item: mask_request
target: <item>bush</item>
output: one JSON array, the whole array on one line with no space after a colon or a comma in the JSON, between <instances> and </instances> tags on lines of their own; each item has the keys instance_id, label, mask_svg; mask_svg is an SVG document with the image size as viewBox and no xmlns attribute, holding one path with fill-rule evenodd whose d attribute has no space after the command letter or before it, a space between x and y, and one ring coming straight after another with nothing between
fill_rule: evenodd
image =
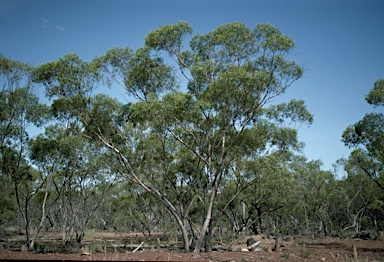
<instances>
[{"instance_id":1,"label":"bush","mask_svg":"<svg viewBox=\"0 0 384 262\"><path fill-rule=\"evenodd\" d=\"M372 219L370 217L366 216L365 216L361 218L360 221L361 226L362 230L364 230L371 229L373 225Z\"/></svg>"}]
</instances>

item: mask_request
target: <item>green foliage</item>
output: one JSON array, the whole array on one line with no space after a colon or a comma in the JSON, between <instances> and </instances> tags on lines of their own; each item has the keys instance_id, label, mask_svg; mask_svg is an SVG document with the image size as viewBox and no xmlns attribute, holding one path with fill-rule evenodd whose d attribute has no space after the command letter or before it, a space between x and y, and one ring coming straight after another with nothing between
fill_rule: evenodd
<instances>
[{"instance_id":1,"label":"green foliage","mask_svg":"<svg viewBox=\"0 0 384 262\"><path fill-rule=\"evenodd\" d=\"M31 65L10 59L5 57L1 54L0 57L0 71L1 77L5 84L6 89L11 90L17 89L19 87L19 83L23 82L25 80L25 76L29 73L32 68ZM24 83L28 84L28 80Z\"/></svg>"},{"instance_id":2,"label":"green foliage","mask_svg":"<svg viewBox=\"0 0 384 262\"><path fill-rule=\"evenodd\" d=\"M384 191L384 182L383 184L384 175L384 114L380 113L367 113L361 121L347 127L342 136L342 140L346 146L358 148L351 153L349 161L357 166L374 182ZM383 80L379 80L375 82L374 86L366 98L367 102L376 106L382 105L383 95Z\"/></svg>"},{"instance_id":3,"label":"green foliage","mask_svg":"<svg viewBox=\"0 0 384 262\"><path fill-rule=\"evenodd\" d=\"M293 40L286 36L281 34L281 32L277 28L270 24L260 24L255 27L254 33L255 37L261 42L261 47L264 49L268 49L272 51L270 52L281 52L286 53L290 51L294 46L294 44Z\"/></svg>"},{"instance_id":4,"label":"green foliage","mask_svg":"<svg viewBox=\"0 0 384 262\"><path fill-rule=\"evenodd\" d=\"M149 32L145 39L145 44L149 47L159 51L160 50L164 50L171 54L179 54L182 48L182 43L186 35L192 34L192 28L187 22L183 21L175 24L169 24L159 28L156 30Z\"/></svg>"},{"instance_id":5,"label":"green foliage","mask_svg":"<svg viewBox=\"0 0 384 262\"><path fill-rule=\"evenodd\" d=\"M32 66L0 56L0 80L2 84L2 88L0 92L0 177L2 184L8 188L1 191L3 195L2 208L1 227L8 225L15 225L18 219L18 228L29 229L30 223L28 212L34 213L35 209L31 204L31 198L36 192L36 188L40 183L36 170L32 168L30 160L28 156L28 143L30 139L29 128L33 126L40 127L49 119L49 108L45 105L41 104L38 97L35 93L34 87L31 81L31 75ZM27 242L29 242L29 233L27 229Z\"/></svg>"},{"instance_id":6,"label":"green foliage","mask_svg":"<svg viewBox=\"0 0 384 262\"><path fill-rule=\"evenodd\" d=\"M134 52L128 49L113 49L107 52L105 56L94 60L94 64L120 84L139 101L129 104L125 111L129 116L122 130L107 124L97 127L105 144L111 142L113 135L107 130L115 130L124 141L129 141L130 147L121 148L119 143L108 144L115 152L124 153L124 162L127 169L125 174L163 203L176 219L182 228L181 221L188 218L192 229L200 227L200 219L210 222L210 217L206 212L212 212L216 194L225 191L224 182L235 176L238 184L233 194L246 189L257 176L243 175L234 171L246 160L263 163L268 171L277 161L282 167L284 161L279 155L286 156L290 150L300 149L297 139L297 132L294 128L281 125L286 120L295 123L312 123L313 117L306 109L303 101L292 101L288 104L264 110L264 106L283 93L296 80L302 76L302 69L294 62L285 59L294 46L293 41L271 25L259 25L253 31L244 24L239 22L222 25L207 34L190 36L190 50L185 50L186 38L192 34L192 29L186 21L172 25L167 25L150 32L145 40L146 46ZM172 70L158 55L153 55L151 51L163 51L174 59L180 70L181 75L187 79L188 92L172 91L176 87ZM275 188L272 182L288 172L276 167L274 179L264 175L268 186ZM232 197L220 195L220 199L226 207ZM132 139L131 135L140 130L141 135ZM202 202L202 207L198 207L195 203L196 199ZM278 203L270 202L270 210ZM192 216L189 211L196 212L197 216ZM109 115L105 111L99 114ZM114 119L109 116L105 119Z\"/></svg>"},{"instance_id":7,"label":"green foliage","mask_svg":"<svg viewBox=\"0 0 384 262\"><path fill-rule=\"evenodd\" d=\"M175 80L173 74L172 68L164 63L164 61L161 57L152 55L151 50L147 47L143 47L135 51L135 52L128 48L115 48L108 50L104 56L96 58L89 64L108 75L103 77L103 80L110 85L112 84L111 78L124 87L128 93L137 99L146 100L152 95L161 93L175 88Z\"/></svg>"},{"instance_id":8,"label":"green foliage","mask_svg":"<svg viewBox=\"0 0 384 262\"><path fill-rule=\"evenodd\" d=\"M360 221L361 226L363 230L365 230L371 228L372 228L373 223L371 218L369 216L365 216L361 218Z\"/></svg>"},{"instance_id":9,"label":"green foliage","mask_svg":"<svg viewBox=\"0 0 384 262\"><path fill-rule=\"evenodd\" d=\"M303 73L303 69L294 61L287 60L295 46L294 41L270 24L260 24L251 29L241 22L224 24L205 34L194 34L190 25L185 21L166 25L150 32L145 39L145 46L136 50L116 47L89 62L84 61L74 53L66 55L56 61L45 63L35 68L2 58L2 76L10 89L0 92L1 150L2 174L12 174L3 183L14 183L24 198L20 203L25 204L33 225L43 217L49 218L49 223L62 229L63 244L71 241L70 227L75 228L77 240L81 241L87 226L108 223L121 230L127 229L138 230L149 235L155 231L182 233L186 250L192 241L197 251L204 245L205 250L210 250L210 243L220 232L220 237L232 240L250 230L254 233L266 232L289 233L294 229L316 230L325 234L351 228L379 228L383 220L383 194L372 186L372 181L381 186L383 182L383 114L368 114L358 123L347 128L343 135L343 142L350 147L358 147L344 163L348 176L338 181L332 172L321 170L321 161L309 161L300 153L304 145L298 141L298 129L302 124L311 125L314 118L307 109L304 101L292 99L289 103L276 104L275 99L283 94ZM95 93L98 86L116 88L120 87L131 96L125 105L104 93ZM29 87L33 84L40 84L46 88L47 97L52 100L50 108L40 104ZM378 80L365 100L376 106L382 105L382 81ZM45 126L45 133L30 139L26 132L27 123ZM4 218L12 215L12 203L3 202L9 212L4 211ZM46 200L46 217L38 207ZM18 112L19 120L12 122L11 112ZM308 257L311 252L303 248L303 256ZM16 83L23 83L22 88L15 89ZM116 173L122 175L117 183ZM166 54L174 60L170 64ZM13 170L14 163L20 163ZM31 168L32 163L38 170Z\"/></svg>"},{"instance_id":10,"label":"green foliage","mask_svg":"<svg viewBox=\"0 0 384 262\"><path fill-rule=\"evenodd\" d=\"M12 182L9 177L2 175L0 177L0 237L2 237L3 230L9 227L17 225L17 212L18 212L16 200Z\"/></svg>"},{"instance_id":11,"label":"green foliage","mask_svg":"<svg viewBox=\"0 0 384 262\"><path fill-rule=\"evenodd\" d=\"M384 219L382 222L381 220L378 224L378 229L379 231L383 231L384 229Z\"/></svg>"},{"instance_id":12,"label":"green foliage","mask_svg":"<svg viewBox=\"0 0 384 262\"><path fill-rule=\"evenodd\" d=\"M382 211L384 207L384 202L383 200L379 200L377 199L375 200L371 203L370 204L368 207L368 209L373 210L380 210Z\"/></svg>"},{"instance_id":13,"label":"green foliage","mask_svg":"<svg viewBox=\"0 0 384 262\"><path fill-rule=\"evenodd\" d=\"M382 113L367 113L360 121L347 127L342 136L342 140L346 146L355 148L347 159L339 161L342 165L347 173L347 178L344 182L344 192L349 200L346 213L353 219L352 225L358 235L360 225L363 230L369 230L374 228L380 230L384 218L383 214L384 186L384 146L383 142L384 138L384 118ZM383 94L383 79L375 81L374 86L366 97L367 102L375 106L382 106Z\"/></svg>"},{"instance_id":14,"label":"green foliage","mask_svg":"<svg viewBox=\"0 0 384 262\"><path fill-rule=\"evenodd\" d=\"M368 103L375 106L384 106L384 79L379 79L374 83L374 87L373 87L365 98Z\"/></svg>"},{"instance_id":15,"label":"green foliage","mask_svg":"<svg viewBox=\"0 0 384 262\"><path fill-rule=\"evenodd\" d=\"M383 156L384 140L384 115L380 113L370 113L366 114L362 120L352 126L348 127L343 134L343 140L346 145L355 147L361 145L365 147L371 155L380 159L384 160Z\"/></svg>"},{"instance_id":16,"label":"green foliage","mask_svg":"<svg viewBox=\"0 0 384 262\"><path fill-rule=\"evenodd\" d=\"M277 105L273 105L266 110L267 115L269 118L274 120L281 124L288 120L289 122L284 125L289 126L293 123L297 123L304 124L302 123L313 124L313 116L307 110L303 100L297 100L293 99L288 103L282 103Z\"/></svg>"},{"instance_id":17,"label":"green foliage","mask_svg":"<svg viewBox=\"0 0 384 262\"><path fill-rule=\"evenodd\" d=\"M170 89L174 88L175 83L172 74L172 68L164 64L163 59L159 57L151 57L150 49L145 47L137 50L135 55L130 61L131 67L126 76L125 77L125 86L127 90L131 93L137 98L147 99L149 95L153 93L157 94Z\"/></svg>"},{"instance_id":18,"label":"green foliage","mask_svg":"<svg viewBox=\"0 0 384 262\"><path fill-rule=\"evenodd\" d=\"M48 98L58 97L63 98L69 98L78 95L85 97L89 97L92 92L96 87L98 82L100 81L98 69L91 63L84 62L75 54L71 53L64 56L56 61L43 64L35 68L32 72L32 80L36 83L41 83L46 89L46 94Z\"/></svg>"}]
</instances>

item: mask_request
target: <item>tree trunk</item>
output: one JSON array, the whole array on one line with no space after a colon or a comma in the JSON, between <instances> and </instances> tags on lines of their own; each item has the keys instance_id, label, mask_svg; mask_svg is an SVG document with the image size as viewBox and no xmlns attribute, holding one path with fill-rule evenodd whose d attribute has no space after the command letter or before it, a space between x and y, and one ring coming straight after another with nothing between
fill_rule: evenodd
<instances>
[{"instance_id":1,"label":"tree trunk","mask_svg":"<svg viewBox=\"0 0 384 262\"><path fill-rule=\"evenodd\" d=\"M211 247L211 243L213 227L213 223L210 223L206 234L205 237L204 242L204 246L205 252L210 252L212 251Z\"/></svg>"},{"instance_id":2,"label":"tree trunk","mask_svg":"<svg viewBox=\"0 0 384 262\"><path fill-rule=\"evenodd\" d=\"M76 232L76 239L77 243L81 243L82 239L83 239L85 234L83 228L81 231L80 229L80 233L77 229Z\"/></svg>"},{"instance_id":3,"label":"tree trunk","mask_svg":"<svg viewBox=\"0 0 384 262\"><path fill-rule=\"evenodd\" d=\"M262 234L264 232L262 223L262 219L263 213L260 207L257 207L257 211L258 219L260 230L260 234Z\"/></svg>"},{"instance_id":4,"label":"tree trunk","mask_svg":"<svg viewBox=\"0 0 384 262\"><path fill-rule=\"evenodd\" d=\"M212 188L210 201L209 204L207 211L206 217L201 230L199 237L196 242L196 247L195 245L194 253L198 253L201 251L201 247L203 243L206 236L207 231L210 223L211 222L213 207L216 195L217 189L215 184Z\"/></svg>"},{"instance_id":5,"label":"tree trunk","mask_svg":"<svg viewBox=\"0 0 384 262\"><path fill-rule=\"evenodd\" d=\"M34 249L34 245L38 235L44 224L46 216L46 205L48 194L48 186L47 184L46 191L44 197L44 199L42 205L42 216L39 224L35 231L33 236L29 244L29 249Z\"/></svg>"}]
</instances>

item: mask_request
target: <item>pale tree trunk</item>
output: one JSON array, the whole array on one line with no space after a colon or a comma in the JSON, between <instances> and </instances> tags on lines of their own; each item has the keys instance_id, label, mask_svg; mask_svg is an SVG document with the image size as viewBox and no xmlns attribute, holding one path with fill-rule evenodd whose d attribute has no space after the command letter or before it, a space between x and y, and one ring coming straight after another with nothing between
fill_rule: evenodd
<instances>
[{"instance_id":1,"label":"pale tree trunk","mask_svg":"<svg viewBox=\"0 0 384 262\"><path fill-rule=\"evenodd\" d=\"M211 222L208 227L208 228L204 241L204 246L205 252L211 252L212 250L211 244L212 234L214 226L213 227L213 223L211 220Z\"/></svg>"},{"instance_id":2,"label":"pale tree trunk","mask_svg":"<svg viewBox=\"0 0 384 262\"><path fill-rule=\"evenodd\" d=\"M68 223L68 213L65 209L67 208L64 206L60 206L60 211L62 219L60 230L61 230L62 241L64 245L68 245L71 241L73 228L71 224L70 226Z\"/></svg>"},{"instance_id":3,"label":"pale tree trunk","mask_svg":"<svg viewBox=\"0 0 384 262\"><path fill-rule=\"evenodd\" d=\"M206 242L210 240L210 236L206 239L206 235L208 231L212 218L213 208L217 194L218 186L220 182L222 172L226 166L230 163L225 160L229 148L225 149L225 142L226 138L225 135L222 138L222 153L220 162L220 166L215 172L212 177L211 188L211 193L208 207L204 222L199 236L196 242L196 245L194 251L195 254L200 253L203 242L206 240L205 246L209 248L210 244ZM208 161L204 161L207 165L208 170L211 171L211 158L209 157ZM206 173L209 174L209 172ZM207 251L209 250L204 250Z\"/></svg>"},{"instance_id":4,"label":"pale tree trunk","mask_svg":"<svg viewBox=\"0 0 384 262\"><path fill-rule=\"evenodd\" d=\"M46 212L45 207L46 209L46 203L48 195L48 186L47 186L42 206L42 214L39 225L38 226L34 232L33 236L29 244L29 249L34 249L34 245L38 235L44 224L46 216Z\"/></svg>"},{"instance_id":5,"label":"pale tree trunk","mask_svg":"<svg viewBox=\"0 0 384 262\"><path fill-rule=\"evenodd\" d=\"M182 230L183 239L184 243L184 249L187 251L189 251L189 247L190 243L188 235L187 227L183 224L181 225L179 225L181 230Z\"/></svg>"},{"instance_id":6,"label":"pale tree trunk","mask_svg":"<svg viewBox=\"0 0 384 262\"><path fill-rule=\"evenodd\" d=\"M213 208L216 196L217 188L215 184L212 188L210 200L208 207L206 216L199 236L196 242L196 247L195 245L194 253L198 253L201 251L201 247L204 241L209 225L211 221Z\"/></svg>"}]
</instances>

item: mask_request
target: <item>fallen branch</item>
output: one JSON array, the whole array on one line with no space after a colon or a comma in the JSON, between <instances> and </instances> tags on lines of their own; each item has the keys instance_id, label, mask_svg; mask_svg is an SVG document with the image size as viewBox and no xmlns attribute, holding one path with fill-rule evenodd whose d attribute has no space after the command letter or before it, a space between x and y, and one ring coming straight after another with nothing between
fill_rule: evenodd
<instances>
[{"instance_id":1,"label":"fallen branch","mask_svg":"<svg viewBox=\"0 0 384 262\"><path fill-rule=\"evenodd\" d=\"M140 242L142 243L131 252L134 253L138 250L140 249L140 247L144 244L144 240L143 242Z\"/></svg>"},{"instance_id":2,"label":"fallen branch","mask_svg":"<svg viewBox=\"0 0 384 262\"><path fill-rule=\"evenodd\" d=\"M260 241L257 242L248 247L248 249L251 249L259 245Z\"/></svg>"},{"instance_id":3,"label":"fallen branch","mask_svg":"<svg viewBox=\"0 0 384 262\"><path fill-rule=\"evenodd\" d=\"M354 260L358 261L358 257L357 248L355 243L353 243L353 254Z\"/></svg>"}]
</instances>

